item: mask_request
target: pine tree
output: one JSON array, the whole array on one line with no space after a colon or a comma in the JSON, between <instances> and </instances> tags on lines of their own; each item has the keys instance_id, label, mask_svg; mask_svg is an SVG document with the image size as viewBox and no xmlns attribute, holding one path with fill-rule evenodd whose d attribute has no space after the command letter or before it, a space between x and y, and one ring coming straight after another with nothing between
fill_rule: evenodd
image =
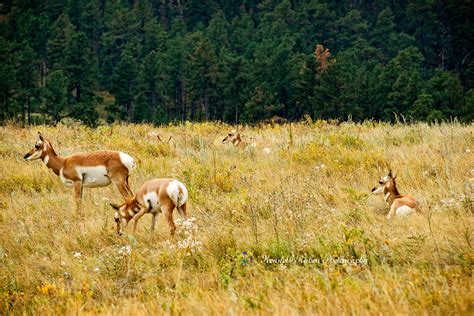
<instances>
[{"instance_id":1,"label":"pine tree","mask_svg":"<svg viewBox=\"0 0 474 316\"><path fill-rule=\"evenodd\" d=\"M59 69L54 71L49 74L43 94L44 102L42 106L42 112L48 115L54 123L59 122L63 117L67 115L66 111L67 107L68 97L68 80L63 71Z\"/></svg>"},{"instance_id":2,"label":"pine tree","mask_svg":"<svg viewBox=\"0 0 474 316\"><path fill-rule=\"evenodd\" d=\"M74 27L70 21L67 15L61 14L57 19L53 25L50 37L48 41L47 49L48 57L48 64L50 68L61 68L64 63L64 52L69 45L70 45L70 41L74 32Z\"/></svg>"},{"instance_id":3,"label":"pine tree","mask_svg":"<svg viewBox=\"0 0 474 316\"><path fill-rule=\"evenodd\" d=\"M133 56L131 49L125 49L121 56L120 60L117 65L113 74L112 80L113 84L112 92L113 92L116 98L116 105L120 112L120 118L123 119L130 120L132 117L134 102L137 86L137 82L138 66Z\"/></svg>"},{"instance_id":4,"label":"pine tree","mask_svg":"<svg viewBox=\"0 0 474 316\"><path fill-rule=\"evenodd\" d=\"M144 59L140 69L136 106L133 113L133 120L137 122L152 122L156 124L164 123L168 121L168 114L165 109L166 103L165 88L165 70L162 56L154 51L151 51Z\"/></svg>"},{"instance_id":5,"label":"pine tree","mask_svg":"<svg viewBox=\"0 0 474 316\"><path fill-rule=\"evenodd\" d=\"M69 103L72 107L71 116L75 118L83 121L89 125L95 125L98 115L95 109L96 98L94 92L97 86L95 78L97 68L91 56L91 48L86 36L83 32L79 32L73 34L64 55L64 71L69 83L68 89L72 94Z\"/></svg>"}]
</instances>

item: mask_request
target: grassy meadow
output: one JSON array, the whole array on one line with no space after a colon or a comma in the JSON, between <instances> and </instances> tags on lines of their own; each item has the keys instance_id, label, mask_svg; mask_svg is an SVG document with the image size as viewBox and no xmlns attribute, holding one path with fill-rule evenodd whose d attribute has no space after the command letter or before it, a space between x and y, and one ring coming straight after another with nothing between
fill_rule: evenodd
<instances>
[{"instance_id":1,"label":"grassy meadow","mask_svg":"<svg viewBox=\"0 0 474 316\"><path fill-rule=\"evenodd\" d=\"M222 138L235 127L216 123L186 124L157 128L150 125L117 125L90 129L80 125L24 128L8 125L0 128L0 314L105 314L142 315L170 314L215 315L269 314L280 315L313 314L329 315L352 314L474 314L474 214L472 200L474 193L474 126L455 123L395 125L374 122L330 124L324 121L307 121L298 124L239 128L245 140L258 143L256 147L244 149L221 143ZM24 162L23 157L35 144L37 131L41 131L60 155L103 149L121 150L134 157L138 167L131 174L130 184L134 192L146 180L156 177L176 177L186 185L190 195L188 211L196 219L192 228L181 226L175 240L170 240L168 228L163 217L159 215L155 234L150 234L151 215L145 215L140 222L137 233L132 235L130 225L123 236L116 235L111 202L120 203L122 199L115 186L84 190L82 216L76 214L72 188L64 187L59 178L40 161ZM420 203L424 214L386 220L388 208L381 195L370 195L370 190L391 167L397 173L400 193L413 195ZM169 143L159 142L156 135L166 138L173 136Z\"/></svg>"}]
</instances>

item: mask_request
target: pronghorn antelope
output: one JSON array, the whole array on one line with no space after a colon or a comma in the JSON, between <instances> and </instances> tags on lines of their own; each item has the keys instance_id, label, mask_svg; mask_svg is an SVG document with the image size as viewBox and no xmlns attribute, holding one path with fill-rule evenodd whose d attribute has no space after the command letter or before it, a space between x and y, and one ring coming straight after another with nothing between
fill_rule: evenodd
<instances>
[{"instance_id":1,"label":"pronghorn antelope","mask_svg":"<svg viewBox=\"0 0 474 316\"><path fill-rule=\"evenodd\" d=\"M144 214L149 213L153 215L151 227L151 231L155 229L156 218L157 214L163 212L169 225L171 236L174 236L176 228L173 219L173 212L176 207L182 217L187 218L186 205L188 197L188 192L184 184L175 179L164 178L153 179L146 182L140 187L136 194L121 205L110 204L115 211L114 219L117 225L117 232L120 236L123 231L131 220L134 220L133 232L135 233L138 221Z\"/></svg>"},{"instance_id":2,"label":"pronghorn antelope","mask_svg":"<svg viewBox=\"0 0 474 316\"><path fill-rule=\"evenodd\" d=\"M245 143L247 142L242 141L241 134L238 132L234 130L232 132L228 133L228 134L222 141L223 144L229 143L229 142L233 144L234 146L239 147L245 147L249 146L250 144ZM253 147L257 144L253 143L251 145L255 145Z\"/></svg>"},{"instance_id":3,"label":"pronghorn antelope","mask_svg":"<svg viewBox=\"0 0 474 316\"><path fill-rule=\"evenodd\" d=\"M80 207L83 187L103 187L109 185L112 181L116 186L125 199L133 195L128 183L129 174L135 166L134 159L126 153L115 151L98 151L86 153L77 153L64 157L58 156L49 141L44 138L38 131L39 138L35 144L34 148L23 157L28 161L40 159L57 175L58 175L65 186L74 187L77 211L80 211Z\"/></svg>"},{"instance_id":4,"label":"pronghorn antelope","mask_svg":"<svg viewBox=\"0 0 474 316\"><path fill-rule=\"evenodd\" d=\"M390 205L390 210L386 218L389 219L395 215L397 216L406 215L410 214L414 212L421 212L420 208L417 201L413 198L409 196L400 194L397 188L396 183L397 174L392 175L392 170L390 170L388 175L381 178L377 186L372 189L372 194L384 194L384 199Z\"/></svg>"},{"instance_id":5,"label":"pronghorn antelope","mask_svg":"<svg viewBox=\"0 0 474 316\"><path fill-rule=\"evenodd\" d=\"M246 143L248 142L242 140L241 135L240 133L233 130L232 132L228 133L228 135L222 140L222 144L231 143L236 147L245 148L246 151L251 150L257 148L257 144L254 142L250 143ZM261 151L265 154L271 154L273 150L269 147L264 147Z\"/></svg>"}]
</instances>

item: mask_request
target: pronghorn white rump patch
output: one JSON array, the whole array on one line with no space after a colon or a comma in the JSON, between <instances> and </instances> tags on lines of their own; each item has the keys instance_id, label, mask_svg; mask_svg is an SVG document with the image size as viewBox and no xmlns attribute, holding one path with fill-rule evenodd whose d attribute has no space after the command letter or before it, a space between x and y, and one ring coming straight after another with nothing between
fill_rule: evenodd
<instances>
[{"instance_id":1,"label":"pronghorn white rump patch","mask_svg":"<svg viewBox=\"0 0 474 316\"><path fill-rule=\"evenodd\" d=\"M160 204L159 202L157 193L155 191L151 191L151 192L146 193L143 197L144 202L147 209L150 205L152 210L160 210Z\"/></svg>"},{"instance_id":2,"label":"pronghorn white rump patch","mask_svg":"<svg viewBox=\"0 0 474 316\"><path fill-rule=\"evenodd\" d=\"M77 166L76 169L77 174L82 178L82 185L85 187L101 187L109 185L111 181L107 174L107 170L105 166L100 165L98 166Z\"/></svg>"},{"instance_id":3,"label":"pronghorn white rump patch","mask_svg":"<svg viewBox=\"0 0 474 316\"><path fill-rule=\"evenodd\" d=\"M64 185L69 186L67 187L72 187L73 185L73 181L69 179L68 179L64 176L63 171L64 168L61 168L60 171L60 178Z\"/></svg>"},{"instance_id":4,"label":"pronghorn white rump patch","mask_svg":"<svg viewBox=\"0 0 474 316\"><path fill-rule=\"evenodd\" d=\"M133 171L131 170L136 167L136 165L133 158L129 155L123 152L119 152L119 156L122 163L128 170L129 172Z\"/></svg>"},{"instance_id":5,"label":"pronghorn white rump patch","mask_svg":"<svg viewBox=\"0 0 474 316\"><path fill-rule=\"evenodd\" d=\"M169 184L166 190L168 194L168 195L178 208L179 207L181 206L187 201L188 197L188 192L186 188L183 183L182 183L177 180L172 180ZM179 204L178 202L179 199Z\"/></svg>"},{"instance_id":6,"label":"pronghorn white rump patch","mask_svg":"<svg viewBox=\"0 0 474 316\"><path fill-rule=\"evenodd\" d=\"M401 207L397 208L396 213L397 216L405 216L410 214L413 213L414 209L410 207L405 205L403 206L399 206Z\"/></svg>"},{"instance_id":7,"label":"pronghorn white rump patch","mask_svg":"<svg viewBox=\"0 0 474 316\"><path fill-rule=\"evenodd\" d=\"M44 161L45 165L48 165L49 159L49 155L46 155L43 161Z\"/></svg>"}]
</instances>

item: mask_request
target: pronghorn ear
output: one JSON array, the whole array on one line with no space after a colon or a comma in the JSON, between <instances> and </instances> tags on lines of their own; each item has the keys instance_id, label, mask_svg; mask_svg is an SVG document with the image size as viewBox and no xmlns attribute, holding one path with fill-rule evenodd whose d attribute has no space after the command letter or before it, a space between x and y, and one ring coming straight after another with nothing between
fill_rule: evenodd
<instances>
[{"instance_id":1,"label":"pronghorn ear","mask_svg":"<svg viewBox=\"0 0 474 316\"><path fill-rule=\"evenodd\" d=\"M388 175L391 179L392 177L392 171L390 168Z\"/></svg>"},{"instance_id":2,"label":"pronghorn ear","mask_svg":"<svg viewBox=\"0 0 474 316\"><path fill-rule=\"evenodd\" d=\"M117 204L111 203L110 204L110 205L113 209L118 210L119 210L119 206Z\"/></svg>"},{"instance_id":3,"label":"pronghorn ear","mask_svg":"<svg viewBox=\"0 0 474 316\"><path fill-rule=\"evenodd\" d=\"M38 135L40 140L43 141L44 141L44 139L41 133L41 132L38 131Z\"/></svg>"},{"instance_id":4,"label":"pronghorn ear","mask_svg":"<svg viewBox=\"0 0 474 316\"><path fill-rule=\"evenodd\" d=\"M395 180L397 178L398 174L398 172L396 172L393 176L392 178Z\"/></svg>"}]
</instances>

